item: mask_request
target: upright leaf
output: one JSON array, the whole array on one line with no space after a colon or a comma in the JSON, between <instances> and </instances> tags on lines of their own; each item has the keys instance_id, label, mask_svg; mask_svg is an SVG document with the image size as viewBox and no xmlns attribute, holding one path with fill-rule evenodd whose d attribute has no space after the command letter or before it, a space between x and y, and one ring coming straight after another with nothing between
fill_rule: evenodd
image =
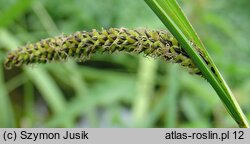
<instances>
[{"instance_id":1,"label":"upright leaf","mask_svg":"<svg viewBox=\"0 0 250 144\"><path fill-rule=\"evenodd\" d=\"M238 124L241 127L249 127L248 123L246 118L228 86L216 67L205 48L197 34L191 25L182 11L176 0L144 0L161 20L169 30L176 38L193 61L200 70L201 72L215 90L230 114Z\"/></svg>"}]
</instances>

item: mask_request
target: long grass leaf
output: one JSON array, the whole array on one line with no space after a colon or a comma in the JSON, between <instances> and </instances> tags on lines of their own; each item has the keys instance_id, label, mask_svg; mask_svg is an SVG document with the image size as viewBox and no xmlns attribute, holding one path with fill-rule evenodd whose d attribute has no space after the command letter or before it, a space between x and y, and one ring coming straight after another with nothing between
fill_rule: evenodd
<instances>
[{"instance_id":1,"label":"long grass leaf","mask_svg":"<svg viewBox=\"0 0 250 144\"><path fill-rule=\"evenodd\" d=\"M170 31L176 38L193 61L200 70L204 76L213 87L222 101L228 111L240 127L249 127L247 120L244 115L240 107L234 97L231 91L222 77L217 68L208 54L204 46L196 33L182 11L181 11L180 7L176 1L177 0L145 0L145 1L161 20ZM195 44L198 48L193 45Z\"/></svg>"}]
</instances>

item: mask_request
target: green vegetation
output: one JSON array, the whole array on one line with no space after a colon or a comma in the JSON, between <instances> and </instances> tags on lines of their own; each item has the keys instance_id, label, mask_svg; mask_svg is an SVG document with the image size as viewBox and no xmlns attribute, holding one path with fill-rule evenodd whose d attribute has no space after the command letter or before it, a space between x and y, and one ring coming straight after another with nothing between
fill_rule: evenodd
<instances>
[{"instance_id":1,"label":"green vegetation","mask_svg":"<svg viewBox=\"0 0 250 144\"><path fill-rule=\"evenodd\" d=\"M202 42L182 11L179 5L176 0L145 0L151 8L158 16L165 25L173 34L177 39L179 43L180 43L184 50L190 58L200 70L202 74L208 81L215 90L222 101L226 107L228 111L240 127L245 127L245 128L249 127L247 120L230 89L218 70L216 66L210 57L205 48Z\"/></svg>"},{"instance_id":2,"label":"green vegetation","mask_svg":"<svg viewBox=\"0 0 250 144\"><path fill-rule=\"evenodd\" d=\"M182 49L177 41L170 33L166 31L146 30L131 30L123 28L111 28L106 30L104 29L100 31L94 30L90 32L83 31L74 33L68 36L64 35L56 37L44 39L34 44L30 44L9 52L4 64L6 69L10 69L14 66L20 66L30 64L45 63L55 61L64 61L70 59L74 59L77 61L82 62L88 59L93 55L97 53L107 53L111 54L118 51L130 53L136 55L138 55L143 52L145 56L150 56L156 58L161 58L167 62L171 62L180 63L180 65L189 68L190 72L196 74L200 75L200 71L194 64L186 52Z\"/></svg>"},{"instance_id":3,"label":"green vegetation","mask_svg":"<svg viewBox=\"0 0 250 144\"><path fill-rule=\"evenodd\" d=\"M2 69L0 80L1 89L0 126L5 127L165 127L232 127L236 126L217 97L216 93L205 81L198 77L189 75L181 68L170 65L159 59L154 60L141 56L132 56L120 53L96 55L84 63L77 63L71 60L64 63L58 62L42 65L36 65L8 70ZM0 2L6 5L0 5L0 43L2 63L6 52L28 42L33 43L43 38L59 35L63 32L67 35L76 31L114 27L125 27L133 29L144 26L148 29L166 29L143 1L126 1L108 0L104 2L87 0L81 1L74 1L69 4L66 0L60 5L52 1L39 2L30 0L20 3L16 1L12 3ZM249 116L249 99L247 99L249 68L246 62L248 58L247 40L249 19L244 11L247 1L236 2L223 2L199 0L199 5L190 1L181 2L183 8L207 47L219 69L228 81L233 92L245 112ZM240 19L241 23L230 23L226 21L233 21L232 16L242 14L235 19ZM231 31L236 26L244 28L236 31ZM235 46L240 50L235 53Z\"/></svg>"}]
</instances>

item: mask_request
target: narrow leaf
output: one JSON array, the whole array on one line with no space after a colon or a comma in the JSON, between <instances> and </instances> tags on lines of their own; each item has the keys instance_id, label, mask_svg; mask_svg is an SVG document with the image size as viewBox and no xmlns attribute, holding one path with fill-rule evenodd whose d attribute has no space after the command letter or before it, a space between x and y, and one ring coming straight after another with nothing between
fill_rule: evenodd
<instances>
[{"instance_id":1,"label":"narrow leaf","mask_svg":"<svg viewBox=\"0 0 250 144\"><path fill-rule=\"evenodd\" d=\"M199 69L203 75L213 87L231 115L240 127L249 127L247 120L240 107L234 97L232 93L216 67L198 36L191 25L188 21L181 9L176 0L144 0L149 6L161 20L169 30L175 37Z\"/></svg>"}]
</instances>

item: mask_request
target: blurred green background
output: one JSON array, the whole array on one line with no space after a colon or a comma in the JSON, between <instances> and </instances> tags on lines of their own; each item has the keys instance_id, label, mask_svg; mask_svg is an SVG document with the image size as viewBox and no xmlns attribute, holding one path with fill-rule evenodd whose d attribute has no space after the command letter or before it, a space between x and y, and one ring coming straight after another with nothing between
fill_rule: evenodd
<instances>
[{"instance_id":1,"label":"blurred green background","mask_svg":"<svg viewBox=\"0 0 250 144\"><path fill-rule=\"evenodd\" d=\"M197 76L189 75L187 71L175 64L168 64L161 60L149 58L143 56L132 56L124 53L106 54L97 54L88 61L80 64L74 61L56 62L44 65L35 65L5 70L3 66L3 62L7 52L27 43L35 42L43 38L64 34L69 34L77 31L115 27L159 29L165 29L162 23L142 0L45 0L41 1L31 0L0 0L0 59L1 63L0 76L0 127L237 127L212 88L204 79ZM216 64L231 88L246 115L250 120L250 100L249 96L250 90L250 50L249 46L250 24L250 0L245 0L179 0L181 6L203 41Z\"/></svg>"}]
</instances>

